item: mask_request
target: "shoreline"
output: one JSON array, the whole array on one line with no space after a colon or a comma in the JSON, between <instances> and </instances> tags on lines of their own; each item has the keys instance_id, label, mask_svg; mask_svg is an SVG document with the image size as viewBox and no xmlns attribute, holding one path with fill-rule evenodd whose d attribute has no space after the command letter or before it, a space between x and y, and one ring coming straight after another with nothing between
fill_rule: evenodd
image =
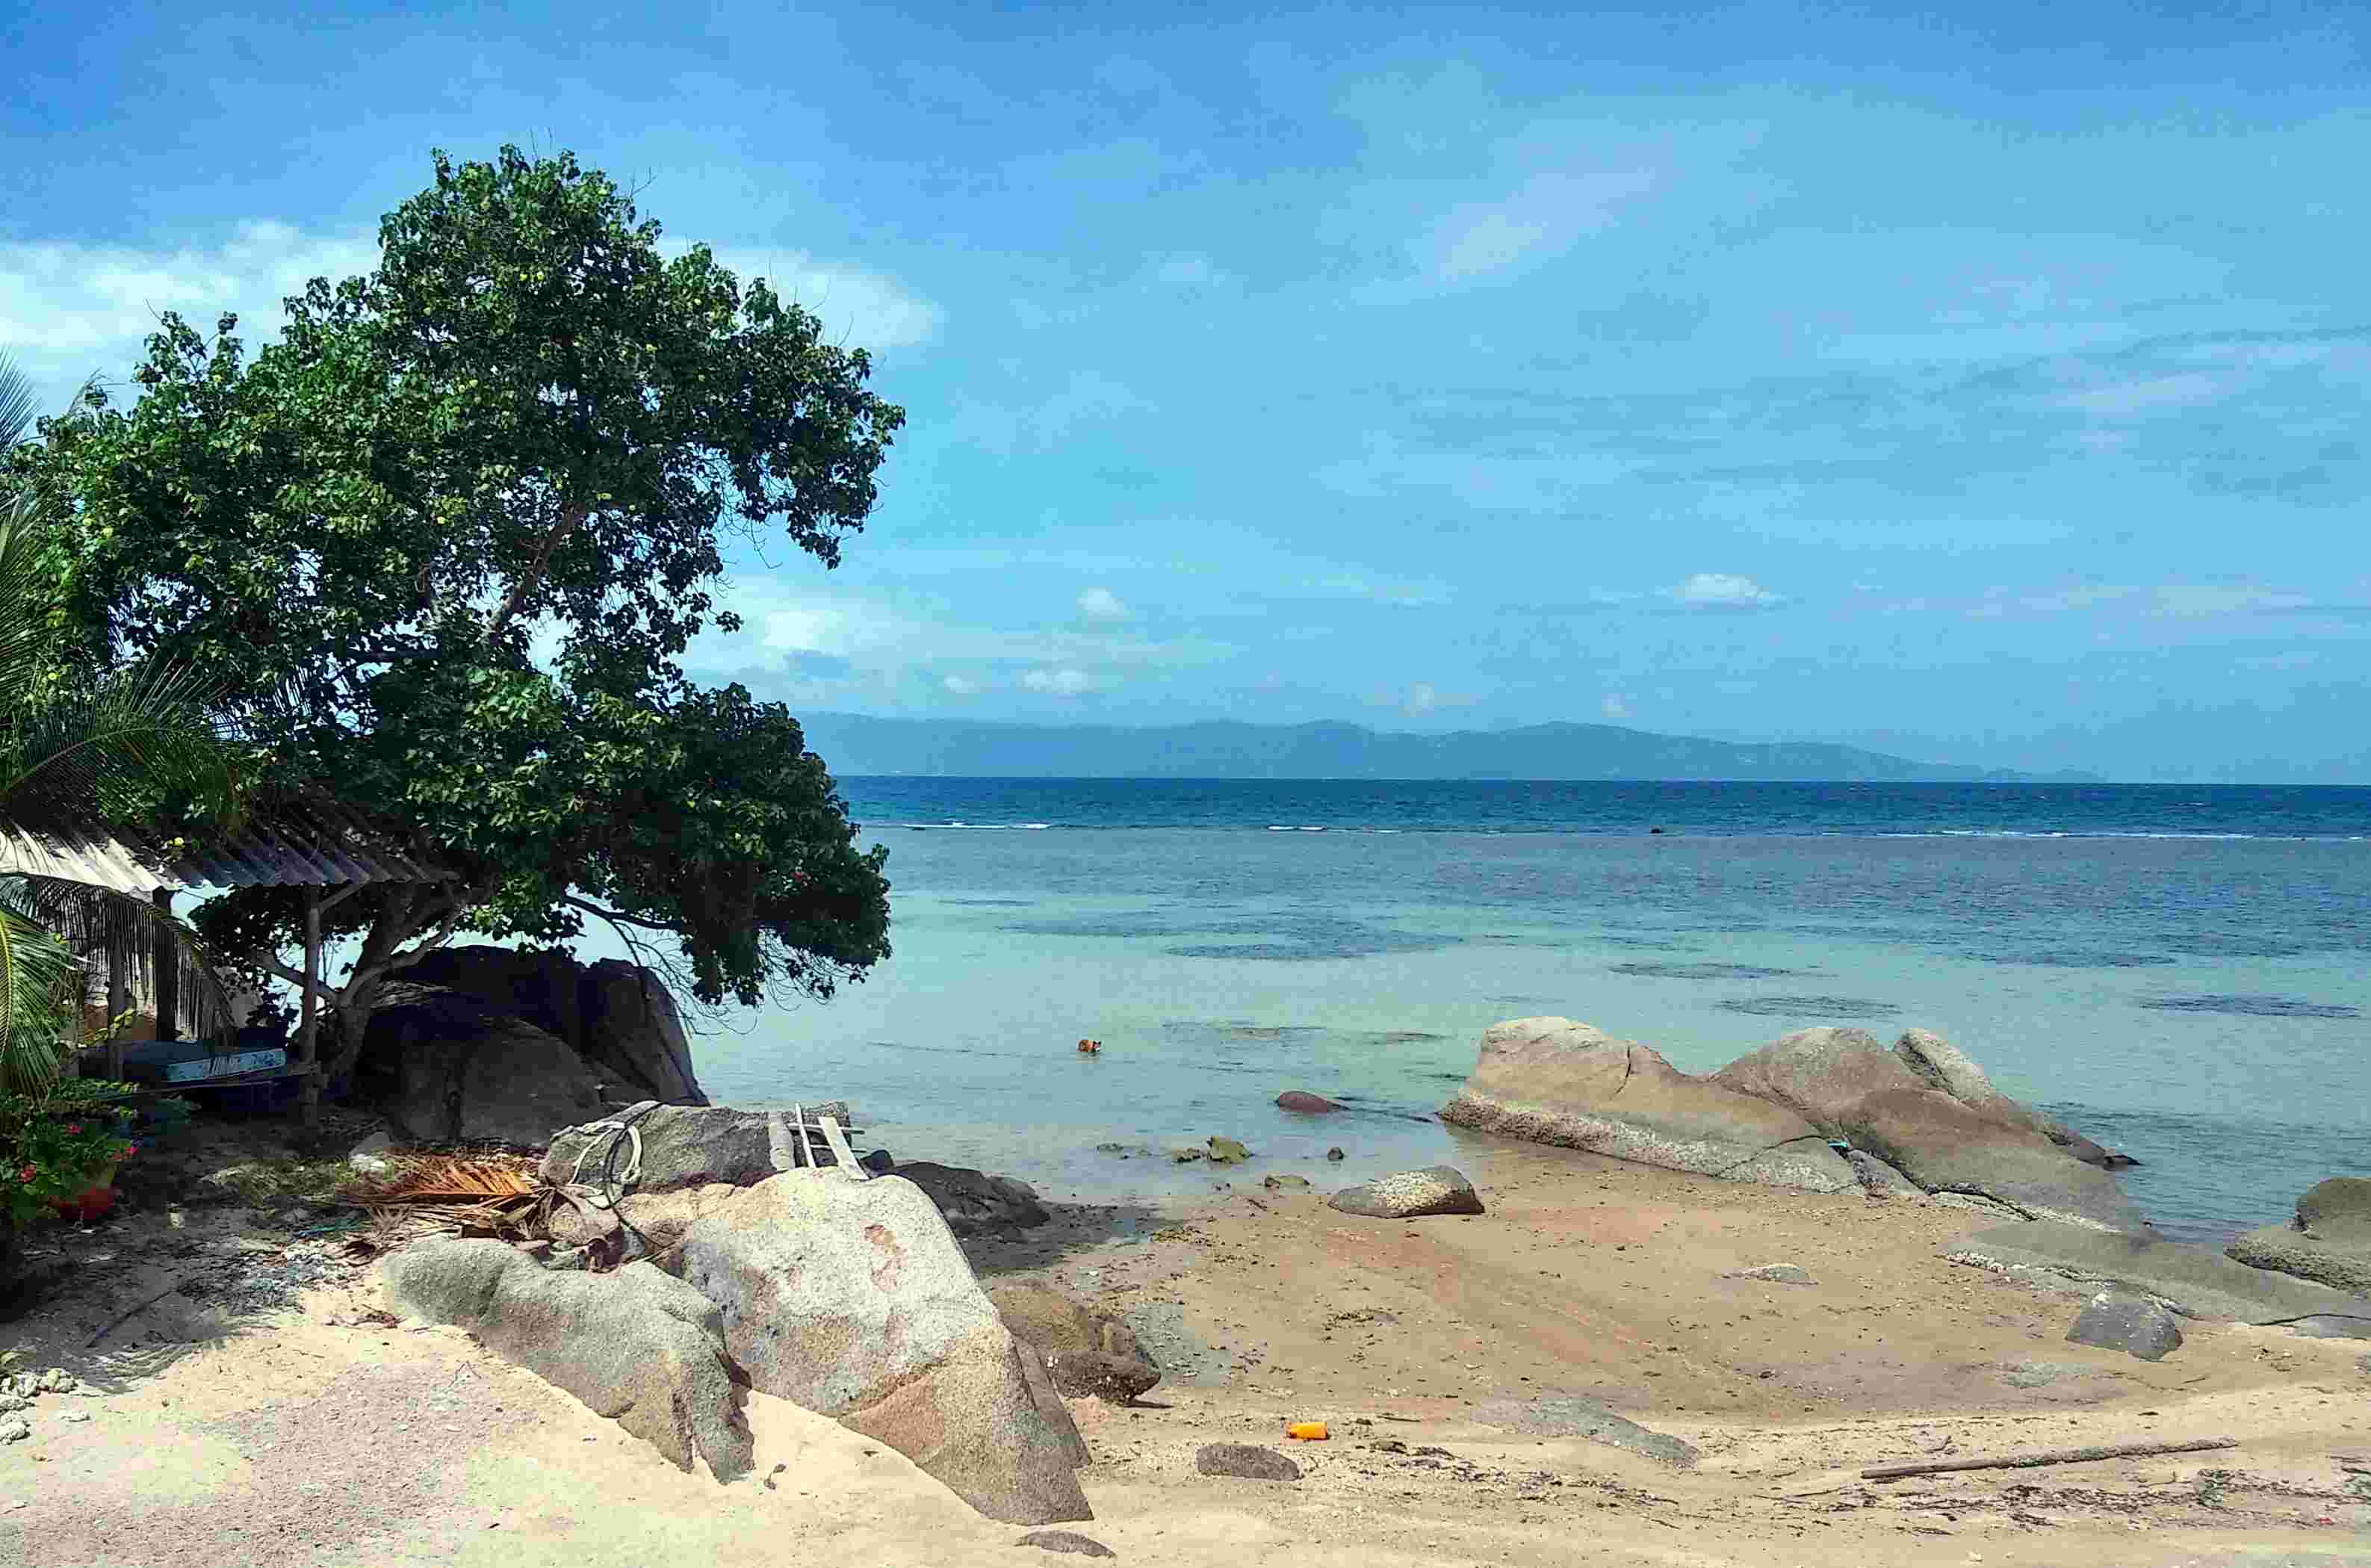
<instances>
[{"instance_id":1,"label":"shoreline","mask_svg":"<svg viewBox=\"0 0 2371 1568\"><path fill-rule=\"evenodd\" d=\"M2161 1364L2065 1343L2076 1301L1939 1257L1941 1244L1988 1223L1964 1211L1729 1183L1537 1146L1500 1145L1466 1159L1485 1215L1376 1222L1334 1212L1316 1191L1268 1191L1255 1171L1225 1193L1130 1206L1057 1204L1048 1226L963 1246L982 1282L1047 1281L1098 1310L1174 1326L1145 1336L1170 1375L1135 1405L1071 1402L1094 1459L1081 1476L1097 1518L1074 1528L1131 1561L1209 1568L1277 1554L1315 1564L1569 1563L1577 1531L1603 1563L1700 1562L1784 1568L1816 1559L1924 1565L2009 1561L2138 1568L2243 1546L2371 1550L2371 1507L2331 1456L2371 1451L2371 1346L2203 1323ZM573 1400L446 1331L377 1318L375 1270L304 1282L312 1244L228 1208L111 1237L118 1252L152 1240L168 1278L176 1247L228 1248L289 1277L295 1303L242 1318L175 1296L91 1353L76 1350L101 1302L0 1331L95 1384L73 1425L42 1403L34 1441L0 1447L0 1549L12 1527L31 1565L538 1563L774 1563L784 1537L883 1565L1044 1561L892 1452L776 1400L751 1400L761 1476L726 1488L681 1473ZM1862 1466L2134 1439L2235 1438L2236 1450L1864 1484ZM1554 1430L1540 1416L1588 1400L1699 1451L1687 1469ZM1196 1448L1224 1440L1288 1450L1306 1473L1293 1484L1197 1475ZM1811 1286L1725 1277L1731 1270L1781 1262L1807 1268ZM1286 1421L1326 1420L1327 1443L1285 1442Z\"/></svg>"}]
</instances>

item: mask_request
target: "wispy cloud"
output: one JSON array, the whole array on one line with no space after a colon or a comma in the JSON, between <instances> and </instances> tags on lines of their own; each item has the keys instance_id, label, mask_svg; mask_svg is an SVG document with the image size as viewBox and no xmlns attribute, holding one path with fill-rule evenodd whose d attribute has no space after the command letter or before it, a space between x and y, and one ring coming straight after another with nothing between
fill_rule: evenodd
<instances>
[{"instance_id":1,"label":"wispy cloud","mask_svg":"<svg viewBox=\"0 0 2371 1568\"><path fill-rule=\"evenodd\" d=\"M863 266L818 258L799 250L774 251L756 247L711 247L713 257L746 286L754 278L763 278L776 294L799 305L818 319L832 340L873 350L912 347L932 341L944 323L943 309L896 280ZM660 248L673 256L690 249L690 241L665 239Z\"/></svg>"},{"instance_id":2,"label":"wispy cloud","mask_svg":"<svg viewBox=\"0 0 2371 1568\"><path fill-rule=\"evenodd\" d=\"M1092 621L1117 621L1127 619L1129 614L1128 608L1108 587L1090 587L1079 594L1077 602L1081 613Z\"/></svg>"},{"instance_id":3,"label":"wispy cloud","mask_svg":"<svg viewBox=\"0 0 2371 1568\"><path fill-rule=\"evenodd\" d=\"M1777 608L1787 600L1741 574L1698 572L1662 592L1663 598L1684 609L1724 611L1755 611Z\"/></svg>"},{"instance_id":4,"label":"wispy cloud","mask_svg":"<svg viewBox=\"0 0 2371 1568\"><path fill-rule=\"evenodd\" d=\"M1442 214L1415 245L1417 259L1437 279L1452 284L1476 281L1562 256L1587 236L1613 225L1622 203L1656 187L1656 175L1643 169L1579 173L1553 171L1537 174L1510 192L1486 202L1460 204Z\"/></svg>"},{"instance_id":5,"label":"wispy cloud","mask_svg":"<svg viewBox=\"0 0 2371 1568\"><path fill-rule=\"evenodd\" d=\"M1020 684L1024 689L1037 693L1071 698L1096 689L1097 680L1086 672L1076 668L1065 667L1057 669L1032 669L1023 674Z\"/></svg>"}]
</instances>

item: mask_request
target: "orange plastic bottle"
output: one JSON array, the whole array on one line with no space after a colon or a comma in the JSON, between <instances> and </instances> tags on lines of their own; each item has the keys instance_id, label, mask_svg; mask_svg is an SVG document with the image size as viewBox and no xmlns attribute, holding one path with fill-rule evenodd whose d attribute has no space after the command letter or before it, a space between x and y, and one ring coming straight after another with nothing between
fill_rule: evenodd
<instances>
[{"instance_id":1,"label":"orange plastic bottle","mask_svg":"<svg viewBox=\"0 0 2371 1568\"><path fill-rule=\"evenodd\" d=\"M1288 1424L1287 1435L1290 1438L1306 1441L1328 1441L1328 1430L1324 1422L1301 1422Z\"/></svg>"}]
</instances>

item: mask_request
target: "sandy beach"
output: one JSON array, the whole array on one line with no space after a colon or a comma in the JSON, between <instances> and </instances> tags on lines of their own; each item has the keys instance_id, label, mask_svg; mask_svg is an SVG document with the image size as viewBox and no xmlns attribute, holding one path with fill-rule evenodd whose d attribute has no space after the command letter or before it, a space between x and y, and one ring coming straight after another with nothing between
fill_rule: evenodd
<instances>
[{"instance_id":1,"label":"sandy beach","mask_svg":"<svg viewBox=\"0 0 2371 1568\"><path fill-rule=\"evenodd\" d=\"M2371 1361L2361 1343L2203 1324L2161 1364L2065 1343L2075 1301L1939 1258L1938 1246L1986 1221L1952 1208L1803 1194L1687 1177L1563 1151L1477 1142L1464 1167L1489 1206L1486 1216L1380 1222L1334 1212L1318 1191L1265 1189L1258 1174L1162 1212L1070 1205L1021 1239L966 1246L982 1280L1039 1279L1137 1324L1168 1376L1135 1407L1073 1403L1094 1460L1081 1477L1096 1517L1074 1529L1133 1562L1673 1564L2371 1562ZM382 1311L376 1272L251 1210L141 1212L74 1239L79 1284L0 1334L25 1366L64 1366L87 1390L39 1401L33 1438L0 1449L0 1562L16 1565L761 1564L796 1555L884 1565L1043 1561L1018 1528L986 1521L895 1452L776 1399L751 1396L757 1477L728 1487L680 1471L565 1394L486 1354L459 1331L402 1324ZM1861 1467L2083 1445L2236 1438L2227 1451L1861 1482ZM1700 1452L1685 1470L1603 1443L1527 1432L1567 1396L1594 1400ZM1305 1474L1292 1484L1197 1475L1196 1449L1223 1440L1289 1449ZM260 1278L252 1291L174 1292L171 1281L209 1261ZM1809 1286L1722 1277L1775 1262L1808 1270ZM1324 1420L1328 1442L1287 1442L1288 1421ZM167 1293L88 1346L98 1330L160 1287Z\"/></svg>"}]
</instances>

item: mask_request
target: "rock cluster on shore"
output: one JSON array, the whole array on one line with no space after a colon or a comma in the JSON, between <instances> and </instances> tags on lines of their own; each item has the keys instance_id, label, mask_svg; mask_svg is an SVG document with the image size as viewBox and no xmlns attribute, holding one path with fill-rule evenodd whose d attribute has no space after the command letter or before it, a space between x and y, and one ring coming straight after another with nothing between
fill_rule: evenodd
<instances>
[{"instance_id":1,"label":"rock cluster on shore","mask_svg":"<svg viewBox=\"0 0 2371 1568\"><path fill-rule=\"evenodd\" d=\"M1889 1048L1862 1030L1824 1027L1796 1032L1705 1077L1682 1072L1654 1050L1565 1018L1541 1017L1499 1023L1485 1033L1475 1071L1440 1116L1452 1124L1687 1172L1822 1193L1865 1190L1876 1196L1930 1196L1991 1208L2007 1217L2054 1220L2107 1230L2146 1231L2146 1223L2109 1171L2128 1162L1997 1091L1975 1062L1938 1035L1913 1029Z\"/></svg>"}]
</instances>

